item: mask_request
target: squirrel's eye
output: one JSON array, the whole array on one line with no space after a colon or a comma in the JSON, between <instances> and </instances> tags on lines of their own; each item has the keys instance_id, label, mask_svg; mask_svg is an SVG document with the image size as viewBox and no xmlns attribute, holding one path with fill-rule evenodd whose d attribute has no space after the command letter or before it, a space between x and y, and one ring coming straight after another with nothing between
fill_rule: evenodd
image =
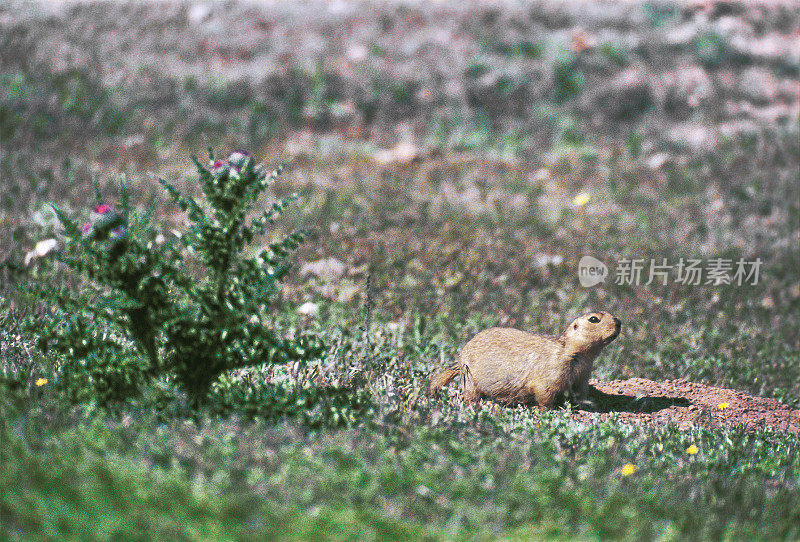
<instances>
[{"instance_id":1,"label":"squirrel's eye","mask_svg":"<svg viewBox=\"0 0 800 542\"><path fill-rule=\"evenodd\" d=\"M587 320L592 323L599 323L600 321L600 319L596 316L592 316Z\"/></svg>"}]
</instances>

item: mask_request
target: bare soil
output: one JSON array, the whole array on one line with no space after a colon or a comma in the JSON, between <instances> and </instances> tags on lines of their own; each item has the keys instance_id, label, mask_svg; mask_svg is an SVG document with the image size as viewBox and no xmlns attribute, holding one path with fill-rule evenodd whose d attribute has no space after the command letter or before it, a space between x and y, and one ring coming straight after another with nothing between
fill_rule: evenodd
<instances>
[{"instance_id":1,"label":"bare soil","mask_svg":"<svg viewBox=\"0 0 800 542\"><path fill-rule=\"evenodd\" d=\"M638 424L674 424L683 429L701 426L716 428L744 426L748 431L766 427L796 433L800 432L800 410L794 409L773 399L754 396L738 391L710 386L681 379L658 382L641 378L632 378L627 380L601 381L590 381L595 388L593 400L597 406L597 412L582 410L576 411L574 416L579 419L598 419L606 419L613 414L622 422Z\"/></svg>"}]
</instances>

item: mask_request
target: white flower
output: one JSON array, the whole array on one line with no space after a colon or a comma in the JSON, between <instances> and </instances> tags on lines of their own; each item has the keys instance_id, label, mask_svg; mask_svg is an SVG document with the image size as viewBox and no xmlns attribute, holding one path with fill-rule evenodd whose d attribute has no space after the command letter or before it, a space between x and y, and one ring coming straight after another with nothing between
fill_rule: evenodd
<instances>
[{"instance_id":1,"label":"white flower","mask_svg":"<svg viewBox=\"0 0 800 542\"><path fill-rule=\"evenodd\" d=\"M318 304L311 302L307 302L298 307L298 312L307 316L313 317L318 313L319 309Z\"/></svg>"},{"instance_id":2,"label":"white flower","mask_svg":"<svg viewBox=\"0 0 800 542\"><path fill-rule=\"evenodd\" d=\"M52 251L57 248L58 244L57 239L50 239L40 241L35 245L34 249L26 254L23 265L28 266L32 260L45 256Z\"/></svg>"},{"instance_id":3,"label":"white flower","mask_svg":"<svg viewBox=\"0 0 800 542\"><path fill-rule=\"evenodd\" d=\"M560 255L538 254L534 256L534 265L539 268L544 268L550 265L557 266L561 265L563 262L563 257Z\"/></svg>"},{"instance_id":4,"label":"white flower","mask_svg":"<svg viewBox=\"0 0 800 542\"><path fill-rule=\"evenodd\" d=\"M404 326L402 322L390 322L388 323L387 324L387 329L392 332L398 331L399 330L403 330Z\"/></svg>"}]
</instances>

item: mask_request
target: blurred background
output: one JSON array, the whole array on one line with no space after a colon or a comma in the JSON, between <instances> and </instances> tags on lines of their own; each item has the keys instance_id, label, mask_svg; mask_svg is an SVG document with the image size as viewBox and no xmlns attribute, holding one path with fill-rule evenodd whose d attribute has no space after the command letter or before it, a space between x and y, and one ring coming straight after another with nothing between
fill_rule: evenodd
<instances>
[{"instance_id":1,"label":"blurred background","mask_svg":"<svg viewBox=\"0 0 800 542\"><path fill-rule=\"evenodd\" d=\"M0 258L8 269L20 269L36 242L51 235L56 225L47 201L77 212L93 202L92 180L111 186L124 174L142 207L156 202L156 225L166 232L184 219L164 198L153 176L194 182L189 154L246 149L267 167L288 164L275 195L300 190L304 204L281 228L314 227L315 237L300 250L283 299L322 306L318 319L356 327L368 296L379 325L403 329L421 315L446 322L496 323L551 333L589 307L613 311L627 323L617 349L602 363L597 376L691 377L797 402L800 289L799 225L800 7L794 2L234 2L12 2L0 6L0 187ZM588 289L578 285L577 264L586 254L612 265L624 258L763 260L757 285L618 285L610 282ZM454 324L452 335L461 341L471 332Z\"/></svg>"}]
</instances>

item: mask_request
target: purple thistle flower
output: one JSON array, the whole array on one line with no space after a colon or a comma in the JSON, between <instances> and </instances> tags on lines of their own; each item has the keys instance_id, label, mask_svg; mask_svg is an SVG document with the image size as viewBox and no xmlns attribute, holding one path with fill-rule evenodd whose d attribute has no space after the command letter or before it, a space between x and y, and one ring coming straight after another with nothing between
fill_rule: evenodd
<instances>
[{"instance_id":1,"label":"purple thistle flower","mask_svg":"<svg viewBox=\"0 0 800 542\"><path fill-rule=\"evenodd\" d=\"M210 163L210 167L209 171L210 171L212 175L219 177L224 175L229 169L229 165L225 161L221 160L217 160Z\"/></svg>"},{"instance_id":2,"label":"purple thistle flower","mask_svg":"<svg viewBox=\"0 0 800 542\"><path fill-rule=\"evenodd\" d=\"M239 151L235 151L230 154L227 159L228 164L238 172L240 172L251 158L249 154L245 152Z\"/></svg>"},{"instance_id":3,"label":"purple thistle flower","mask_svg":"<svg viewBox=\"0 0 800 542\"><path fill-rule=\"evenodd\" d=\"M125 225L119 225L111 230L109 233L109 237L111 240L118 241L124 238L127 234L127 229Z\"/></svg>"},{"instance_id":4,"label":"purple thistle flower","mask_svg":"<svg viewBox=\"0 0 800 542\"><path fill-rule=\"evenodd\" d=\"M81 229L83 239L91 239L102 240L106 238L113 229L120 227L125 227L127 222L125 218L115 210L113 206L105 203L101 203L93 208L89 216L89 221Z\"/></svg>"}]
</instances>

